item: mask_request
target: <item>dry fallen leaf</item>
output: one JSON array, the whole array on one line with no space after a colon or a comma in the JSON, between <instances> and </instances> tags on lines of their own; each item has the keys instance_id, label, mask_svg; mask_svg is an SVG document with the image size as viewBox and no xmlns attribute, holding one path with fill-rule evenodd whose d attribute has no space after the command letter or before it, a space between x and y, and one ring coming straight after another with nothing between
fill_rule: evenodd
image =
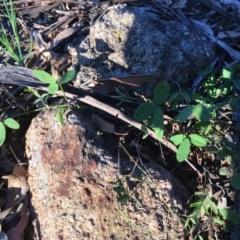
<instances>
[{"instance_id":1,"label":"dry fallen leaf","mask_svg":"<svg viewBox=\"0 0 240 240\"><path fill-rule=\"evenodd\" d=\"M4 179L7 179L8 181L8 186L6 204L5 209L23 200L26 195L27 191L28 191L29 187L26 180L27 175L27 171L24 167L20 166L21 167L15 167L12 174L5 176L1 177Z\"/></svg>"}]
</instances>

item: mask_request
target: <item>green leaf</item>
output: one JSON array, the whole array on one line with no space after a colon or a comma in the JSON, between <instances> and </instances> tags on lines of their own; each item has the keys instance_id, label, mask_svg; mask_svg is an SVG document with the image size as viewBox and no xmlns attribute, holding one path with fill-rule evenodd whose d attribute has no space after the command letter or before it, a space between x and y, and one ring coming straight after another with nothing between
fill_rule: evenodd
<instances>
[{"instance_id":1,"label":"green leaf","mask_svg":"<svg viewBox=\"0 0 240 240\"><path fill-rule=\"evenodd\" d=\"M230 69L224 68L223 68L221 76L221 78L230 79L232 79L233 75L233 73Z\"/></svg>"},{"instance_id":2,"label":"green leaf","mask_svg":"<svg viewBox=\"0 0 240 240\"><path fill-rule=\"evenodd\" d=\"M126 195L123 195L118 198L118 202L123 203L129 200L129 196L125 194Z\"/></svg>"},{"instance_id":3,"label":"green leaf","mask_svg":"<svg viewBox=\"0 0 240 240\"><path fill-rule=\"evenodd\" d=\"M216 205L209 197L210 196L206 196L205 200L206 202L214 213L217 215L218 213L218 209Z\"/></svg>"},{"instance_id":4,"label":"green leaf","mask_svg":"<svg viewBox=\"0 0 240 240\"><path fill-rule=\"evenodd\" d=\"M213 67L210 65L209 64L206 68L198 70L197 72L197 76L198 75L204 76L212 72L213 71Z\"/></svg>"},{"instance_id":5,"label":"green leaf","mask_svg":"<svg viewBox=\"0 0 240 240\"><path fill-rule=\"evenodd\" d=\"M177 116L175 116L173 120L175 121L179 121L181 123L185 121L192 113L192 106L190 106L192 105L188 106L182 110L181 111Z\"/></svg>"},{"instance_id":6,"label":"green leaf","mask_svg":"<svg viewBox=\"0 0 240 240\"><path fill-rule=\"evenodd\" d=\"M202 137L197 134L190 134L189 136L191 140L191 143L195 145L195 146L202 147L206 146L207 142L207 141L206 139Z\"/></svg>"},{"instance_id":7,"label":"green leaf","mask_svg":"<svg viewBox=\"0 0 240 240\"><path fill-rule=\"evenodd\" d=\"M6 130L4 125L1 121L0 124L0 146L4 143L6 136Z\"/></svg>"},{"instance_id":8,"label":"green leaf","mask_svg":"<svg viewBox=\"0 0 240 240\"><path fill-rule=\"evenodd\" d=\"M58 87L59 87L57 83L55 82L56 83L52 83L48 86L48 90L47 90L49 94L54 94L58 91Z\"/></svg>"},{"instance_id":9,"label":"green leaf","mask_svg":"<svg viewBox=\"0 0 240 240\"><path fill-rule=\"evenodd\" d=\"M240 190L240 173L235 172L231 179L231 183L232 185L235 189Z\"/></svg>"},{"instance_id":10,"label":"green leaf","mask_svg":"<svg viewBox=\"0 0 240 240\"><path fill-rule=\"evenodd\" d=\"M158 84L154 90L154 103L158 105L162 104L162 103L166 102L167 99L170 93L170 86L168 82L166 81L162 81L162 82Z\"/></svg>"},{"instance_id":11,"label":"green leaf","mask_svg":"<svg viewBox=\"0 0 240 240\"><path fill-rule=\"evenodd\" d=\"M69 82L73 80L75 76L75 71L73 70L69 70L71 71L66 72L61 78L59 82L60 84L64 84Z\"/></svg>"},{"instance_id":12,"label":"green leaf","mask_svg":"<svg viewBox=\"0 0 240 240\"><path fill-rule=\"evenodd\" d=\"M152 103L146 102L145 103L141 103L137 109L136 109L134 113L134 117L137 121L141 121L145 120L150 116L153 114L155 107L156 106Z\"/></svg>"},{"instance_id":13,"label":"green leaf","mask_svg":"<svg viewBox=\"0 0 240 240\"><path fill-rule=\"evenodd\" d=\"M212 153L217 153L218 152L218 148L217 148L214 146L206 146L205 149L207 152Z\"/></svg>"},{"instance_id":14,"label":"green leaf","mask_svg":"<svg viewBox=\"0 0 240 240\"><path fill-rule=\"evenodd\" d=\"M186 102L186 103L190 103L191 102L191 98L189 94L185 92L182 92L181 95L183 97Z\"/></svg>"},{"instance_id":15,"label":"green leaf","mask_svg":"<svg viewBox=\"0 0 240 240\"><path fill-rule=\"evenodd\" d=\"M186 136L183 134L178 134L173 136L170 138L170 142L171 140L174 144L174 145L178 146L181 142L182 144L182 142Z\"/></svg>"},{"instance_id":16,"label":"green leaf","mask_svg":"<svg viewBox=\"0 0 240 240\"><path fill-rule=\"evenodd\" d=\"M235 86L239 91L240 89L240 79L239 78L237 79L233 79L233 82Z\"/></svg>"},{"instance_id":17,"label":"green leaf","mask_svg":"<svg viewBox=\"0 0 240 240\"><path fill-rule=\"evenodd\" d=\"M177 98L180 94L179 92L175 92L171 94L168 100L168 102L169 104Z\"/></svg>"},{"instance_id":18,"label":"green leaf","mask_svg":"<svg viewBox=\"0 0 240 240\"><path fill-rule=\"evenodd\" d=\"M56 80L53 76L46 72L42 70L33 70L33 73L41 82L51 84L56 82Z\"/></svg>"},{"instance_id":19,"label":"green leaf","mask_svg":"<svg viewBox=\"0 0 240 240\"><path fill-rule=\"evenodd\" d=\"M64 121L63 112L64 110L62 108L58 108L56 112L56 115L55 116L58 121L59 121L62 126L64 125Z\"/></svg>"},{"instance_id":20,"label":"green leaf","mask_svg":"<svg viewBox=\"0 0 240 240\"><path fill-rule=\"evenodd\" d=\"M222 208L224 209L219 209L219 212L223 218L231 222L239 224L240 222L240 214L239 214L236 212L230 209Z\"/></svg>"},{"instance_id":21,"label":"green leaf","mask_svg":"<svg viewBox=\"0 0 240 240\"><path fill-rule=\"evenodd\" d=\"M190 152L190 142L189 138L185 138L181 144L180 145L177 152L177 160L180 162L184 161L186 159Z\"/></svg>"},{"instance_id":22,"label":"green leaf","mask_svg":"<svg viewBox=\"0 0 240 240\"><path fill-rule=\"evenodd\" d=\"M227 176L229 174L230 170L230 168L224 167L223 167L219 169L219 175L223 176Z\"/></svg>"},{"instance_id":23,"label":"green leaf","mask_svg":"<svg viewBox=\"0 0 240 240\"><path fill-rule=\"evenodd\" d=\"M7 118L6 120L5 118L4 124L8 127L12 129L19 129L20 126L17 121L16 121L12 118Z\"/></svg>"},{"instance_id":24,"label":"green leaf","mask_svg":"<svg viewBox=\"0 0 240 240\"><path fill-rule=\"evenodd\" d=\"M240 97L239 96L235 98L232 98L229 103L232 110L232 111L237 112L239 110L240 102Z\"/></svg>"},{"instance_id":25,"label":"green leaf","mask_svg":"<svg viewBox=\"0 0 240 240\"><path fill-rule=\"evenodd\" d=\"M213 218L214 223L221 225L225 224L224 223L224 221L223 221L218 218Z\"/></svg>"},{"instance_id":26,"label":"green leaf","mask_svg":"<svg viewBox=\"0 0 240 240\"><path fill-rule=\"evenodd\" d=\"M162 139L164 131L163 115L162 111L160 107L156 107L154 111L153 118L152 127L158 138L158 139Z\"/></svg>"},{"instance_id":27,"label":"green leaf","mask_svg":"<svg viewBox=\"0 0 240 240\"><path fill-rule=\"evenodd\" d=\"M211 116L210 111L202 104L198 104L194 106L193 107L192 111L195 117L199 120L203 122L208 122L210 120Z\"/></svg>"},{"instance_id":28,"label":"green leaf","mask_svg":"<svg viewBox=\"0 0 240 240\"><path fill-rule=\"evenodd\" d=\"M121 193L125 193L126 192L123 186L124 185L116 184L113 186L113 190L116 192Z\"/></svg>"}]
</instances>

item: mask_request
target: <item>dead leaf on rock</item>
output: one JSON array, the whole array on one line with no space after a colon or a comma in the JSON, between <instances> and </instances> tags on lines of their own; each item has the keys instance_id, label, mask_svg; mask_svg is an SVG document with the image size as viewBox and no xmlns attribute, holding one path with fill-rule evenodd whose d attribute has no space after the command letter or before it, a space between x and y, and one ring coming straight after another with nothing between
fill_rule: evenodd
<instances>
[{"instance_id":1,"label":"dead leaf on rock","mask_svg":"<svg viewBox=\"0 0 240 240\"><path fill-rule=\"evenodd\" d=\"M126 135L127 133L122 134L118 133L116 133L115 128L115 126L111 123L108 122L102 118L97 115L93 113L91 115L91 120L94 125L101 131L109 133L112 133L118 135Z\"/></svg>"},{"instance_id":2,"label":"dead leaf on rock","mask_svg":"<svg viewBox=\"0 0 240 240\"><path fill-rule=\"evenodd\" d=\"M4 179L7 179L8 181L8 186L6 204L5 209L23 200L26 195L27 191L28 191L29 187L26 180L27 175L27 171L24 167L20 166L21 167L15 167L12 174L5 176L1 177Z\"/></svg>"}]
</instances>

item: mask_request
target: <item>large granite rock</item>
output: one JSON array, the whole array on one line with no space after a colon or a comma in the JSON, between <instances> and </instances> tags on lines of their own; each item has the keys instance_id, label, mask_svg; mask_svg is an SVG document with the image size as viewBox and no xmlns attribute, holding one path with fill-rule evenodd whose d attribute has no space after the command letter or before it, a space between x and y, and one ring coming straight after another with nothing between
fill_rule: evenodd
<instances>
[{"instance_id":1,"label":"large granite rock","mask_svg":"<svg viewBox=\"0 0 240 240\"><path fill-rule=\"evenodd\" d=\"M33 119L30 127L26 135L26 153L29 160L29 175L28 182L30 187L31 197L30 207L31 211L31 221L33 228L27 239L69 239L73 240L86 239L96 240L115 239L183 239L184 235L183 231L184 227L176 216L184 211L186 202L189 196L188 191L168 172L159 165L152 163L147 163L138 167L123 155L117 158L118 152L117 145L110 135L97 136L97 131L86 114L71 112L66 113L67 123L62 127L54 117L54 112L47 111L41 113ZM119 195L112 187L117 183L121 183L130 197L125 203L118 203Z\"/></svg>"},{"instance_id":2,"label":"large granite rock","mask_svg":"<svg viewBox=\"0 0 240 240\"><path fill-rule=\"evenodd\" d=\"M122 5L118 5L109 8L93 25L90 29L89 35L85 37L75 39L72 44L76 47L77 62L80 67L78 77L78 83L89 82L89 80L106 79L113 77L121 77L131 75L158 75L162 79L170 79L176 81L186 81L188 75L208 64L214 56L214 43L201 33L200 25L192 23L192 29L186 25L182 21L166 20L160 19L160 14L152 6L142 7L133 7ZM144 93L149 96L148 92L151 93L156 83L144 85Z\"/></svg>"}]
</instances>

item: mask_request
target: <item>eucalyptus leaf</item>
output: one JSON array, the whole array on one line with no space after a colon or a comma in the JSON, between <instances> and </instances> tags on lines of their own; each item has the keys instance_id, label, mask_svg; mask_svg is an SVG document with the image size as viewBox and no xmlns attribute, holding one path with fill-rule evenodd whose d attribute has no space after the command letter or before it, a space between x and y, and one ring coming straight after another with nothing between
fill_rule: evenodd
<instances>
[{"instance_id":1,"label":"eucalyptus leaf","mask_svg":"<svg viewBox=\"0 0 240 240\"><path fill-rule=\"evenodd\" d=\"M38 80L44 83L46 83L51 84L56 82L56 80L53 76L46 72L42 70L33 70L33 74L38 78Z\"/></svg>"},{"instance_id":2,"label":"eucalyptus leaf","mask_svg":"<svg viewBox=\"0 0 240 240\"><path fill-rule=\"evenodd\" d=\"M141 103L137 109L135 110L134 114L134 118L138 121L142 121L146 119L153 114L155 107L156 106L152 103L146 102L145 103Z\"/></svg>"},{"instance_id":3,"label":"eucalyptus leaf","mask_svg":"<svg viewBox=\"0 0 240 240\"><path fill-rule=\"evenodd\" d=\"M177 152L177 160L180 162L184 161L186 159L190 152L190 142L189 138L185 138L181 144L180 145Z\"/></svg>"},{"instance_id":4,"label":"eucalyptus leaf","mask_svg":"<svg viewBox=\"0 0 240 240\"><path fill-rule=\"evenodd\" d=\"M6 120L5 118L4 124L8 127L12 129L19 129L20 126L17 121L16 121L12 118L7 118Z\"/></svg>"},{"instance_id":5,"label":"eucalyptus leaf","mask_svg":"<svg viewBox=\"0 0 240 240\"><path fill-rule=\"evenodd\" d=\"M64 84L69 82L73 80L75 76L75 71L73 70L69 70L71 71L67 71L61 78L59 82L60 84Z\"/></svg>"},{"instance_id":6,"label":"eucalyptus leaf","mask_svg":"<svg viewBox=\"0 0 240 240\"><path fill-rule=\"evenodd\" d=\"M158 138L158 139L162 139L164 131L163 115L162 111L160 107L156 107L154 111L153 118L152 127Z\"/></svg>"},{"instance_id":7,"label":"eucalyptus leaf","mask_svg":"<svg viewBox=\"0 0 240 240\"><path fill-rule=\"evenodd\" d=\"M0 124L0 146L3 144L6 138L6 130L4 125L1 121Z\"/></svg>"},{"instance_id":8,"label":"eucalyptus leaf","mask_svg":"<svg viewBox=\"0 0 240 240\"><path fill-rule=\"evenodd\" d=\"M167 81L163 81L159 83L154 90L154 103L158 105L163 104L167 100L170 93L170 86L168 82Z\"/></svg>"}]
</instances>

